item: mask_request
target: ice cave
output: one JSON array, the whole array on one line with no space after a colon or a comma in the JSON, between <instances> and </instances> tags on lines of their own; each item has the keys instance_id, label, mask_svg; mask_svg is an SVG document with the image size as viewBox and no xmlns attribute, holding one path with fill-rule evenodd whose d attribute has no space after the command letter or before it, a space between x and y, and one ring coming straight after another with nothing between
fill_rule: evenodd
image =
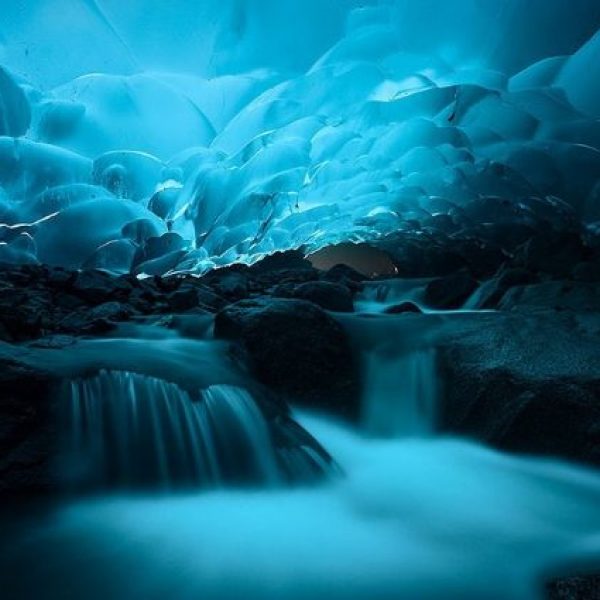
<instances>
[{"instance_id":1,"label":"ice cave","mask_svg":"<svg viewBox=\"0 0 600 600\"><path fill-rule=\"evenodd\" d=\"M5 600L120 599L293 600L600 600L600 1L588 0L0 0L0 596Z\"/></svg>"}]
</instances>

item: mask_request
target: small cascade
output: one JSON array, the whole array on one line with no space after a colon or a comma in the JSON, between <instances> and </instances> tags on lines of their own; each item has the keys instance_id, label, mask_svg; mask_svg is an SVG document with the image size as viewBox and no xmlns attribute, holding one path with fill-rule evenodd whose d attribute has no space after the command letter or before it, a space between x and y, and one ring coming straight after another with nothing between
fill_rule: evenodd
<instances>
[{"instance_id":1,"label":"small cascade","mask_svg":"<svg viewBox=\"0 0 600 600\"><path fill-rule=\"evenodd\" d=\"M418 305L423 305L424 290L426 285L431 279L396 279L392 280L385 280L366 283L362 291L357 296L356 301L356 305L359 310L376 313L381 312L390 307L405 302L412 302Z\"/></svg>"},{"instance_id":2,"label":"small cascade","mask_svg":"<svg viewBox=\"0 0 600 600\"><path fill-rule=\"evenodd\" d=\"M433 433L440 385L437 370L436 350L432 348L413 350L400 354L376 349L366 355L365 376L365 386L362 405L363 424L369 434L379 437L392 437L423 436Z\"/></svg>"},{"instance_id":3,"label":"small cascade","mask_svg":"<svg viewBox=\"0 0 600 600\"><path fill-rule=\"evenodd\" d=\"M102 371L95 377L71 381L67 387L66 429L68 436L65 458L68 464L69 480L74 486L124 488L156 487L165 489L243 483L276 484L280 479L280 470L268 423L249 392L244 389L228 385L215 385L200 392L196 398L178 386L160 379L123 371Z\"/></svg>"}]
</instances>

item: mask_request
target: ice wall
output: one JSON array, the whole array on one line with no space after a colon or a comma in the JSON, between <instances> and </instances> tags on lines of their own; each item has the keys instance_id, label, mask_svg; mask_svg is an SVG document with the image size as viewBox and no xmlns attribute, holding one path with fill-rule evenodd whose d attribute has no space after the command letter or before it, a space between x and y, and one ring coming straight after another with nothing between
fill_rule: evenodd
<instances>
[{"instance_id":1,"label":"ice wall","mask_svg":"<svg viewBox=\"0 0 600 600\"><path fill-rule=\"evenodd\" d=\"M588 222L600 220L600 7L596 0L486 0L276 1L213 0L155 3L108 0L18 0L5 7L0 29L0 218L0 260L45 262L72 266L98 266L152 273L186 270L199 271L238 260L250 261L275 250L304 246L311 249L342 241L376 240L399 231L418 231L445 214L444 234L493 221L527 224L575 218Z\"/></svg>"}]
</instances>

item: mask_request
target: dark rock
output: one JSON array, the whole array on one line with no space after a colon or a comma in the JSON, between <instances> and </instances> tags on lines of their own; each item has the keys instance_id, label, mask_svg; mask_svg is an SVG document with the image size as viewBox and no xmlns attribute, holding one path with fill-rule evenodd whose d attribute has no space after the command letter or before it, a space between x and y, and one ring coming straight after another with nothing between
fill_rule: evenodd
<instances>
[{"instance_id":1,"label":"dark rock","mask_svg":"<svg viewBox=\"0 0 600 600\"><path fill-rule=\"evenodd\" d=\"M321 281L317 282L308 282L300 285L295 288L292 297L302 300L310 301L324 309L336 312L353 312L354 308L352 295L349 289L343 284Z\"/></svg>"},{"instance_id":2,"label":"dark rock","mask_svg":"<svg viewBox=\"0 0 600 600\"><path fill-rule=\"evenodd\" d=\"M387 308L384 312L387 314L392 315L409 313L418 314L423 313L419 306L414 303L409 301L405 301L397 305L392 306Z\"/></svg>"},{"instance_id":3,"label":"dark rock","mask_svg":"<svg viewBox=\"0 0 600 600\"><path fill-rule=\"evenodd\" d=\"M572 269L571 276L575 281L589 282L593 282L595 283L600 282L600 261L588 261L579 263Z\"/></svg>"},{"instance_id":4,"label":"dark rock","mask_svg":"<svg viewBox=\"0 0 600 600\"><path fill-rule=\"evenodd\" d=\"M54 294L53 301L54 305L62 310L67 311L73 311L77 309L81 308L86 305L85 301L79 297L72 294L63 292L62 291Z\"/></svg>"},{"instance_id":5,"label":"dark rock","mask_svg":"<svg viewBox=\"0 0 600 600\"><path fill-rule=\"evenodd\" d=\"M534 381L517 378L509 372L500 370L482 372L481 377L459 381L451 377L445 381L449 390L449 398L442 420L443 428L456 433L473 436L500 449L519 453L555 456L581 461L600 466L600 380L584 381L564 379L560 380Z\"/></svg>"},{"instance_id":6,"label":"dark rock","mask_svg":"<svg viewBox=\"0 0 600 600\"><path fill-rule=\"evenodd\" d=\"M129 319L133 313L132 309L127 305L115 301L101 304L86 312L90 319L103 319L115 321L121 321Z\"/></svg>"},{"instance_id":7,"label":"dark rock","mask_svg":"<svg viewBox=\"0 0 600 600\"><path fill-rule=\"evenodd\" d=\"M0 323L2 323L3 330L9 335L4 338L16 341L21 341L41 336L44 328L44 322L48 315L51 298L48 292L33 290L28 291L22 290L13 290L5 287L0 293Z\"/></svg>"},{"instance_id":8,"label":"dark rock","mask_svg":"<svg viewBox=\"0 0 600 600\"><path fill-rule=\"evenodd\" d=\"M552 582L547 586L547 594L548 600L595 600L600 599L600 576L596 575L590 575L588 576L579 576L559 579Z\"/></svg>"},{"instance_id":9,"label":"dark rock","mask_svg":"<svg viewBox=\"0 0 600 600\"><path fill-rule=\"evenodd\" d=\"M58 382L52 375L14 359L8 358L3 354L0 363L0 497L26 496L44 493L56 489L56 479L51 458L55 455L57 437L55 429L54 406L53 398Z\"/></svg>"},{"instance_id":10,"label":"dark rock","mask_svg":"<svg viewBox=\"0 0 600 600\"><path fill-rule=\"evenodd\" d=\"M263 299L245 300L227 307L217 314L215 321L215 336L240 341L249 356L251 367L260 381L273 389L289 396L291 400L315 407L324 407L349 417L355 418L358 410L359 384L356 365L349 341L344 330L338 322L319 307L307 301L282 299L273 300Z\"/></svg>"},{"instance_id":11,"label":"dark rock","mask_svg":"<svg viewBox=\"0 0 600 600\"><path fill-rule=\"evenodd\" d=\"M198 295L199 303L202 308L212 311L217 311L224 307L227 303L222 297L216 294L209 288L205 286L196 284L196 288Z\"/></svg>"},{"instance_id":12,"label":"dark rock","mask_svg":"<svg viewBox=\"0 0 600 600\"><path fill-rule=\"evenodd\" d=\"M539 277L524 268L510 268L502 271L494 278L482 284L477 293L478 297L471 308L476 309L491 309L496 308L501 301L508 290L515 286L528 284L536 282Z\"/></svg>"},{"instance_id":13,"label":"dark rock","mask_svg":"<svg viewBox=\"0 0 600 600\"><path fill-rule=\"evenodd\" d=\"M488 277L496 273L499 268L507 259L507 255L499 245L486 243L476 238L468 238L470 239L457 241L457 249L464 258L470 273L477 279Z\"/></svg>"},{"instance_id":14,"label":"dark rock","mask_svg":"<svg viewBox=\"0 0 600 600\"><path fill-rule=\"evenodd\" d=\"M183 278L177 277L163 277L156 275L151 280L158 291L169 293L178 290L181 286L184 280Z\"/></svg>"},{"instance_id":15,"label":"dark rock","mask_svg":"<svg viewBox=\"0 0 600 600\"><path fill-rule=\"evenodd\" d=\"M99 305L91 309L79 310L70 314L60 322L60 330L82 335L99 334L107 333L112 330L117 322L128 320L133 314L131 307L117 302L108 302Z\"/></svg>"},{"instance_id":16,"label":"dark rock","mask_svg":"<svg viewBox=\"0 0 600 600\"><path fill-rule=\"evenodd\" d=\"M190 287L185 287L173 292L168 296L167 300L170 308L175 311L184 311L199 307L199 295L197 289Z\"/></svg>"},{"instance_id":17,"label":"dark rock","mask_svg":"<svg viewBox=\"0 0 600 600\"><path fill-rule=\"evenodd\" d=\"M263 293L268 288L276 284L293 284L297 285L313 281L317 281L319 277L317 269L308 269L305 268L296 270L290 269L266 272L257 277L250 279L249 284L250 291Z\"/></svg>"},{"instance_id":18,"label":"dark rock","mask_svg":"<svg viewBox=\"0 0 600 600\"><path fill-rule=\"evenodd\" d=\"M511 254L520 246L536 235L536 229L529 224L512 222L508 222L482 223L471 229L470 233L481 240L501 248Z\"/></svg>"},{"instance_id":19,"label":"dark rock","mask_svg":"<svg viewBox=\"0 0 600 600\"><path fill-rule=\"evenodd\" d=\"M272 288L268 290L270 296L277 298L287 298L289 299L294 297L294 292L296 288L296 284L287 282L277 285Z\"/></svg>"},{"instance_id":20,"label":"dark rock","mask_svg":"<svg viewBox=\"0 0 600 600\"><path fill-rule=\"evenodd\" d=\"M478 287L478 283L466 271L460 271L446 277L434 280L427 285L425 289L425 301L428 306L439 309L459 309Z\"/></svg>"},{"instance_id":21,"label":"dark rock","mask_svg":"<svg viewBox=\"0 0 600 600\"><path fill-rule=\"evenodd\" d=\"M346 285L350 282L360 284L369 278L347 265L343 264L338 264L329 269L321 278L327 281L346 283Z\"/></svg>"},{"instance_id":22,"label":"dark rock","mask_svg":"<svg viewBox=\"0 0 600 600\"><path fill-rule=\"evenodd\" d=\"M70 285L76 278L76 272L70 271L60 268L53 268L49 273L47 279L48 285L56 288L63 289Z\"/></svg>"},{"instance_id":23,"label":"dark rock","mask_svg":"<svg viewBox=\"0 0 600 600\"><path fill-rule=\"evenodd\" d=\"M499 308L503 310L528 309L549 309L561 311L595 312L600 311L600 283L595 283L560 281L548 281L542 283L513 287L506 293L499 304Z\"/></svg>"},{"instance_id":24,"label":"dark rock","mask_svg":"<svg viewBox=\"0 0 600 600\"><path fill-rule=\"evenodd\" d=\"M244 273L233 271L228 271L219 276L217 280L213 285L213 289L220 295L230 300L235 301L247 298L248 294L248 276Z\"/></svg>"},{"instance_id":25,"label":"dark rock","mask_svg":"<svg viewBox=\"0 0 600 600\"><path fill-rule=\"evenodd\" d=\"M444 390L439 412L439 425L442 432L469 436L505 451L559 457L600 466L600 356L597 351L599 331L598 316L579 317L577 322L568 314L541 313L480 316L470 330L454 331L452 342L445 342L440 353L441 378Z\"/></svg>"},{"instance_id":26,"label":"dark rock","mask_svg":"<svg viewBox=\"0 0 600 600\"><path fill-rule=\"evenodd\" d=\"M449 244L427 238L407 239L391 239L383 243L384 249L390 254L394 263L397 276L409 278L422 277L442 277L453 273L465 267L467 263L464 257Z\"/></svg>"},{"instance_id":27,"label":"dark rock","mask_svg":"<svg viewBox=\"0 0 600 600\"><path fill-rule=\"evenodd\" d=\"M178 289L167 296L167 300L170 310L184 312L198 308L211 311L217 311L225 305L226 301L215 293L209 288L201 284L196 280L191 279L183 282L179 285Z\"/></svg>"},{"instance_id":28,"label":"dark rock","mask_svg":"<svg viewBox=\"0 0 600 600\"><path fill-rule=\"evenodd\" d=\"M98 304L110 299L114 291L114 282L115 278L103 271L97 270L87 270L78 273L71 287L71 292L91 304Z\"/></svg>"},{"instance_id":29,"label":"dark rock","mask_svg":"<svg viewBox=\"0 0 600 600\"><path fill-rule=\"evenodd\" d=\"M531 271L541 271L557 277L566 277L571 273L573 266L586 260L590 255L591 251L585 245L580 235L574 232L565 232L557 233L549 231L544 234L539 234L527 241L524 245L520 247L515 257L515 261Z\"/></svg>"}]
</instances>

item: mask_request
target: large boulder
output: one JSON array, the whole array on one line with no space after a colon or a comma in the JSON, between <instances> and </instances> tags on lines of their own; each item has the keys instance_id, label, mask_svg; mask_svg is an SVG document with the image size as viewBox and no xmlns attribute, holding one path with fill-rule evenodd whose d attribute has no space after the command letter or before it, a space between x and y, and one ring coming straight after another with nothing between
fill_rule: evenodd
<instances>
[{"instance_id":1,"label":"large boulder","mask_svg":"<svg viewBox=\"0 0 600 600\"><path fill-rule=\"evenodd\" d=\"M506 370L497 369L467 372L458 369L446 373L447 396L442 417L443 427L453 432L474 437L502 450L527 454L556 456L600 466L600 379L583 379L571 378L540 380L521 378Z\"/></svg>"},{"instance_id":2,"label":"large boulder","mask_svg":"<svg viewBox=\"0 0 600 600\"><path fill-rule=\"evenodd\" d=\"M28 496L47 492L56 489L57 482L52 465L52 457L56 455L56 445L57 441L55 407L53 400L57 381L51 374L21 361L14 353L11 346L0 344L0 498Z\"/></svg>"},{"instance_id":3,"label":"large boulder","mask_svg":"<svg viewBox=\"0 0 600 600\"><path fill-rule=\"evenodd\" d=\"M558 457L600 466L600 356L597 350L600 343L600 315L537 312L528 313L489 313L476 316L469 329L466 325L454 329L449 338L443 341L440 351L441 376L444 390L438 413L439 427L443 432L468 436L505 451Z\"/></svg>"},{"instance_id":4,"label":"large boulder","mask_svg":"<svg viewBox=\"0 0 600 600\"><path fill-rule=\"evenodd\" d=\"M317 305L303 300L258 298L251 300L245 300L229 306L217 314L215 321L215 336L239 341L247 352L252 370L260 381L276 391L283 393L292 401L316 408L325 408L351 418L357 415L359 400L359 383L355 361L349 341L341 325Z\"/></svg>"},{"instance_id":5,"label":"large boulder","mask_svg":"<svg viewBox=\"0 0 600 600\"><path fill-rule=\"evenodd\" d=\"M341 283L335 283L323 281L305 282L292 290L292 297L301 300L310 301L326 310L337 312L353 312L354 307L352 294L348 288Z\"/></svg>"}]
</instances>

